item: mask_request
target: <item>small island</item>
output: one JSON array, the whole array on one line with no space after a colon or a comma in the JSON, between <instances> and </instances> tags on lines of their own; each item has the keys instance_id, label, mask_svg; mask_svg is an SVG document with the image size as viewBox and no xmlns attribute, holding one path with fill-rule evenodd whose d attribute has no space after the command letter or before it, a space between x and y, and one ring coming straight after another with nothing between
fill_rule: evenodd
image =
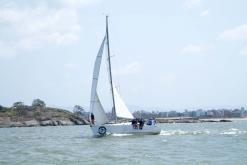
<instances>
[{"instance_id":1,"label":"small island","mask_svg":"<svg viewBox=\"0 0 247 165\"><path fill-rule=\"evenodd\" d=\"M81 125L86 125L90 123L86 120L88 115L81 106L77 105L74 107L74 111L72 112L62 109L58 108L46 107L46 106L45 102L39 99L34 99L31 106L26 105L22 102L15 102L12 107L6 107L0 106L0 128L11 127L26 127L49 126L58 126Z\"/></svg>"}]
</instances>

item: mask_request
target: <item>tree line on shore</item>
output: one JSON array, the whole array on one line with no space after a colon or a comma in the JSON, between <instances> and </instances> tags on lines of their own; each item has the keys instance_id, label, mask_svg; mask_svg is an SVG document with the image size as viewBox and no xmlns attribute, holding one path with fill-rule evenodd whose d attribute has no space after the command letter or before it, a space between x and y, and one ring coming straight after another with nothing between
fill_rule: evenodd
<instances>
[{"instance_id":1,"label":"tree line on shore","mask_svg":"<svg viewBox=\"0 0 247 165\"><path fill-rule=\"evenodd\" d=\"M30 106L23 104L25 103L20 101L13 103L12 107L4 107L0 105L0 117L9 117L15 121L22 120L30 118L34 118L39 121L47 119L58 118L75 118L82 119L88 122L89 112L79 105L75 105L72 112L64 109L47 107L45 102L40 99L34 99ZM138 110L133 112L133 116L137 118L142 118L146 119L153 118L162 118L179 117L183 117L206 118L220 118L229 117L227 118L236 117L247 117L247 111L242 107L239 109L216 109L204 110L200 109L196 110L184 110L184 112L170 111L166 112L152 111ZM112 115L110 111L106 114L111 120Z\"/></svg>"}]
</instances>

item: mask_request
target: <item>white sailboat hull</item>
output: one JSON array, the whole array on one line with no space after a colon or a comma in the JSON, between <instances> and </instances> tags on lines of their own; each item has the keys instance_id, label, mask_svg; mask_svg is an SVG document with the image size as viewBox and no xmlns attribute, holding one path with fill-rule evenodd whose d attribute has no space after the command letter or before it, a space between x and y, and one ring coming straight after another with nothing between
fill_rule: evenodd
<instances>
[{"instance_id":1,"label":"white sailboat hull","mask_svg":"<svg viewBox=\"0 0 247 165\"><path fill-rule=\"evenodd\" d=\"M120 123L118 124L110 124L96 125L92 125L91 128L92 131L94 136L102 136L110 134L138 134L149 135L153 135L160 134L161 130L157 125L146 125L145 123L142 129L138 129L134 128L133 127L131 123Z\"/></svg>"}]
</instances>

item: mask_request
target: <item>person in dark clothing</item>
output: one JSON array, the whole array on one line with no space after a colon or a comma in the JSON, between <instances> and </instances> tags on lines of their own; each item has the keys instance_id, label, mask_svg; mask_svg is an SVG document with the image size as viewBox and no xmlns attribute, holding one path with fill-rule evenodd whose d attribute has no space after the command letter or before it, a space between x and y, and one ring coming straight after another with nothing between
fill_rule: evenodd
<instances>
[{"instance_id":1,"label":"person in dark clothing","mask_svg":"<svg viewBox=\"0 0 247 165\"><path fill-rule=\"evenodd\" d=\"M94 124L94 119L95 121L94 114L92 112L90 116L91 118L91 123Z\"/></svg>"},{"instance_id":2,"label":"person in dark clothing","mask_svg":"<svg viewBox=\"0 0 247 165\"><path fill-rule=\"evenodd\" d=\"M131 122L134 129L137 129L137 120L135 119L134 118Z\"/></svg>"},{"instance_id":3,"label":"person in dark clothing","mask_svg":"<svg viewBox=\"0 0 247 165\"><path fill-rule=\"evenodd\" d=\"M152 125L152 119L148 119L147 125Z\"/></svg>"},{"instance_id":4,"label":"person in dark clothing","mask_svg":"<svg viewBox=\"0 0 247 165\"><path fill-rule=\"evenodd\" d=\"M144 120L141 118L139 121L139 129L142 129L144 125Z\"/></svg>"}]
</instances>

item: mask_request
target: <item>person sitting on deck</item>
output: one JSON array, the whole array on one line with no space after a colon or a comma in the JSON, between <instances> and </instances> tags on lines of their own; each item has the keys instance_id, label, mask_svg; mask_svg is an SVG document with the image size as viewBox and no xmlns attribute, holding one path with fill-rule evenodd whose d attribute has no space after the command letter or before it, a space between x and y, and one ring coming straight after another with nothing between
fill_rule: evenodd
<instances>
[{"instance_id":1,"label":"person sitting on deck","mask_svg":"<svg viewBox=\"0 0 247 165\"><path fill-rule=\"evenodd\" d=\"M156 121L155 118L152 118L152 125L156 125Z\"/></svg>"},{"instance_id":2,"label":"person sitting on deck","mask_svg":"<svg viewBox=\"0 0 247 165\"><path fill-rule=\"evenodd\" d=\"M153 118L149 118L151 119L148 119L147 125L155 125L156 124L156 120Z\"/></svg>"},{"instance_id":3,"label":"person sitting on deck","mask_svg":"<svg viewBox=\"0 0 247 165\"><path fill-rule=\"evenodd\" d=\"M148 119L147 124L148 125L152 125L152 119Z\"/></svg>"},{"instance_id":4,"label":"person sitting on deck","mask_svg":"<svg viewBox=\"0 0 247 165\"><path fill-rule=\"evenodd\" d=\"M92 112L90 116L91 120L91 122L94 126L94 119L95 121L94 114Z\"/></svg>"},{"instance_id":5,"label":"person sitting on deck","mask_svg":"<svg viewBox=\"0 0 247 165\"><path fill-rule=\"evenodd\" d=\"M137 129L137 119L133 119L131 122L134 129Z\"/></svg>"}]
</instances>

